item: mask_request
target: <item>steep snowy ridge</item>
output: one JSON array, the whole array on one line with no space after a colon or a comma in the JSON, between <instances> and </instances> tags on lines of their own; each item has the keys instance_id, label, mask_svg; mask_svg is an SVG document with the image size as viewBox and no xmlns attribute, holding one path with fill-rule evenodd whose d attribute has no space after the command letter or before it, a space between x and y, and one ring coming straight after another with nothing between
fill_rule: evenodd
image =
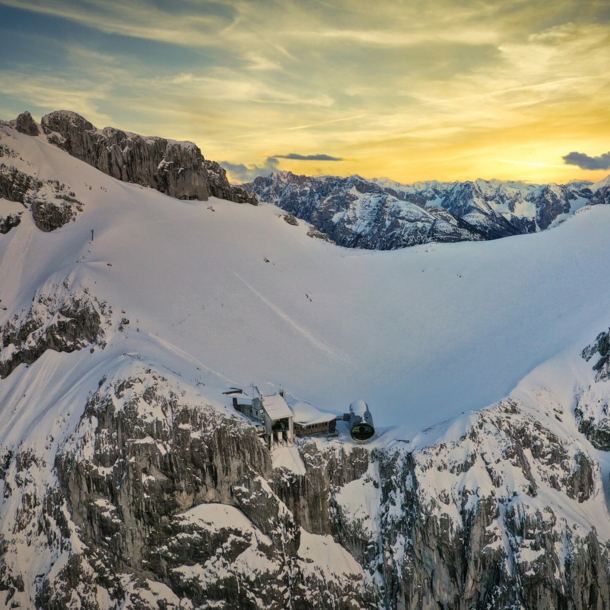
<instances>
[{"instance_id":1,"label":"steep snowy ridge","mask_svg":"<svg viewBox=\"0 0 610 610\"><path fill-rule=\"evenodd\" d=\"M273 206L244 206L227 200L178 200L141 185L117 181L48 142L44 133L23 133L4 123L0 133L7 173L6 190L20 209L20 222L0 237L0 605L7 608L163 609L236 608L500 610L603 609L610 607L610 517L607 506L610 460L606 450L610 388L607 373L610 288L609 207L584 207L552 231L488 241L431 245L387 252L349 250L308 236L309 227L283 222L284 211ZM268 449L250 420L233 410L224 390L253 381L267 394L283 384L289 402L305 401L340 414L359 395L368 400L378 432L370 444L355 446L341 421L338 438L298 438L293 448ZM79 203L68 222L46 230L36 219L36 183L68 186L47 192L45 202L61 206L65 192Z\"/></svg>"},{"instance_id":2,"label":"steep snowy ridge","mask_svg":"<svg viewBox=\"0 0 610 610\"><path fill-rule=\"evenodd\" d=\"M405 185L386 179L366 180L356 175L347 178L297 176L289 172L277 172L266 178L260 177L243 187L249 192L256 194L261 201L272 203L313 224L339 244L374 249L391 249L424 243L493 239L545 230L564 220L583 205L609 203L607 188L603 187L593 191L590 183L571 183L567 185L528 185L512 182L478 180L464 183L442 183L435 181Z\"/></svg>"}]
</instances>

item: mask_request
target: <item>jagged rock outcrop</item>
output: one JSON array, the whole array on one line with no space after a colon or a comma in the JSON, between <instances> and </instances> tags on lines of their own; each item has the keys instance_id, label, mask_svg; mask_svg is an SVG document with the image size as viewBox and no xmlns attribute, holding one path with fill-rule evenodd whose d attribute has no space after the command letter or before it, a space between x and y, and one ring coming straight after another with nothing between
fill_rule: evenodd
<instances>
[{"instance_id":1,"label":"jagged rock outcrop","mask_svg":"<svg viewBox=\"0 0 610 610\"><path fill-rule=\"evenodd\" d=\"M527 185L519 183L478 180L474 182L454 183L427 182L405 185L382 179L367 180L355 175L347 178L298 176L288 172L277 172L268 177L260 177L243 186L249 192L257 195L261 201L275 204L297 217L312 223L317 229L327 234L340 245L376 249L392 249L434 241L440 242L487 239L494 239L548 229L586 203L606 203L604 187L593 192L589 187L591 183L577 182L566 185Z\"/></svg>"},{"instance_id":2,"label":"jagged rock outcrop","mask_svg":"<svg viewBox=\"0 0 610 610\"><path fill-rule=\"evenodd\" d=\"M104 327L110 324L110 318L112 311L105 302L101 302L85 288L71 289L71 281L68 277L62 284L48 283L36 292L30 309L14 314L0 328L0 378L5 378L21 363L30 364L34 362L46 351L70 352L81 349L92 344L104 345Z\"/></svg>"},{"instance_id":3,"label":"jagged rock outcrop","mask_svg":"<svg viewBox=\"0 0 610 610\"><path fill-rule=\"evenodd\" d=\"M15 202L21 203L25 207L30 209L36 226L46 233L60 228L72 220L76 219L78 213L83 211L83 204L65 184L53 180L41 181L13 167L0 164L0 197ZM6 232L19 224L20 220L19 216L13 214L0 220L0 232ZM2 225L7 227L6 231L1 230Z\"/></svg>"},{"instance_id":4,"label":"jagged rock outcrop","mask_svg":"<svg viewBox=\"0 0 610 610\"><path fill-rule=\"evenodd\" d=\"M83 117L71 111L57 111L41 117L42 128L49 141L75 157L120 180L154 188L172 197L190 200L207 200L210 195L241 203L257 204L256 198L241 188L230 185L226 177L226 172L215 162L205 160L200 150L194 143L173 141L158 137L147 137L109 127L98 129Z\"/></svg>"},{"instance_id":5,"label":"jagged rock outcrop","mask_svg":"<svg viewBox=\"0 0 610 610\"><path fill-rule=\"evenodd\" d=\"M301 476L283 469L274 472L273 488L307 529L331 532L365 568L365 589L374 608L430 608L447 610L525 608L533 610L563 608L607 608L610 600L607 544L599 541L594 528L583 532L564 512L589 502L604 502L600 469L590 457L555 432L552 418L542 422L515 400L506 400L494 407L470 415L468 420L456 427L464 432L453 437L441 434L439 440L414 451L403 443L387 449L345 451L338 445L305 440L298 445L307 473Z\"/></svg>"},{"instance_id":6,"label":"jagged rock outcrop","mask_svg":"<svg viewBox=\"0 0 610 610\"><path fill-rule=\"evenodd\" d=\"M32 194L37 190L43 186L43 182L37 180L32 176L20 171L13 167L0 164L0 197L12 201L24 204L25 207L29 202L28 195Z\"/></svg>"},{"instance_id":7,"label":"jagged rock outcrop","mask_svg":"<svg viewBox=\"0 0 610 610\"><path fill-rule=\"evenodd\" d=\"M231 185L228 180L226 174L226 170L215 161L205 160L204 163L208 176L211 195L221 199L225 199L239 203L247 203L253 205L258 205L258 199L256 195L248 193L246 190L239 186Z\"/></svg>"},{"instance_id":8,"label":"jagged rock outcrop","mask_svg":"<svg viewBox=\"0 0 610 610\"><path fill-rule=\"evenodd\" d=\"M598 335L595 342L583 350L582 357L588 362L597 355L598 359L593 366L593 370L596 371L596 381L605 380L610 379L610 329L606 332L603 332Z\"/></svg>"},{"instance_id":9,"label":"jagged rock outcrop","mask_svg":"<svg viewBox=\"0 0 610 610\"><path fill-rule=\"evenodd\" d=\"M565 186L561 185L548 185L542 188L536 199L536 224L540 230L544 230L550 227L553 222L560 216L569 214L571 207L571 200L577 198L574 194L569 192Z\"/></svg>"},{"instance_id":10,"label":"jagged rock outcrop","mask_svg":"<svg viewBox=\"0 0 610 610\"><path fill-rule=\"evenodd\" d=\"M178 142L155 137L144 137L131 133L108 127L102 130L95 127L83 117L75 113L66 111L57 111L41 117L42 128L49 141L75 157L120 180L148 186L180 199L195 199L206 200L211 195L201 152L195 144L188 142Z\"/></svg>"},{"instance_id":11,"label":"jagged rock outcrop","mask_svg":"<svg viewBox=\"0 0 610 610\"><path fill-rule=\"evenodd\" d=\"M591 189L591 195L590 202L592 205L605 204L610 204L610 176L594 185Z\"/></svg>"},{"instance_id":12,"label":"jagged rock outcrop","mask_svg":"<svg viewBox=\"0 0 610 610\"><path fill-rule=\"evenodd\" d=\"M335 510L334 495L340 488L353 481L361 478L367 471L371 462L370 450L354 447L347 448L338 444L321 449L315 441L298 440L299 451L307 472L303 477L285 469L274 469L271 485L274 491L290 510L299 524L311 533L324 535L336 533L332 515Z\"/></svg>"},{"instance_id":13,"label":"jagged rock outcrop","mask_svg":"<svg viewBox=\"0 0 610 610\"><path fill-rule=\"evenodd\" d=\"M25 111L16 118L15 123L15 129L21 133L32 136L38 136L40 132L38 125L33 118L29 111Z\"/></svg>"},{"instance_id":14,"label":"jagged rock outcrop","mask_svg":"<svg viewBox=\"0 0 610 610\"><path fill-rule=\"evenodd\" d=\"M0 216L0 234L5 234L9 232L13 228L14 228L20 224L21 218L19 214L9 214L6 216Z\"/></svg>"}]
</instances>

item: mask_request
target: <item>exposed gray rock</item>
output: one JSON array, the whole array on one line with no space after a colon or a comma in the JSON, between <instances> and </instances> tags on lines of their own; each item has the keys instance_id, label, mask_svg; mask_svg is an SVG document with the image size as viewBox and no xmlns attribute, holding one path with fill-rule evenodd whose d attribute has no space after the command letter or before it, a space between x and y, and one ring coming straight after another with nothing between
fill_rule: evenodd
<instances>
[{"instance_id":1,"label":"exposed gray rock","mask_svg":"<svg viewBox=\"0 0 610 610\"><path fill-rule=\"evenodd\" d=\"M603 386L610 378L610 330L599 334L594 342L583 350L581 356L588 362L594 359L595 382L578 396L574 413L579 429L588 439L595 448L605 451L610 451L610 406Z\"/></svg>"},{"instance_id":2,"label":"exposed gray rock","mask_svg":"<svg viewBox=\"0 0 610 610\"><path fill-rule=\"evenodd\" d=\"M25 207L29 202L28 195L43 186L43 182L37 180L33 177L18 170L14 167L0 164L0 197L12 201L22 203Z\"/></svg>"},{"instance_id":3,"label":"exposed gray rock","mask_svg":"<svg viewBox=\"0 0 610 610\"><path fill-rule=\"evenodd\" d=\"M536 223L541 230L547 229L560 215L569 213L571 208L570 203L570 194L566 194L566 187L554 185L554 188L548 186L544 187L538 196L537 203Z\"/></svg>"},{"instance_id":4,"label":"exposed gray rock","mask_svg":"<svg viewBox=\"0 0 610 610\"><path fill-rule=\"evenodd\" d=\"M257 205L257 198L240 187L230 185L226 177L226 172L215 162L205 160L199 148L191 142L180 142L157 137L146 137L109 127L98 129L83 117L71 111L56 111L42 117L41 124L49 142L61 148L73 156L120 180L154 188L172 197L189 200L207 200L210 195L236 202Z\"/></svg>"},{"instance_id":5,"label":"exposed gray rock","mask_svg":"<svg viewBox=\"0 0 610 610\"><path fill-rule=\"evenodd\" d=\"M610 204L610 181L608 177L604 180L602 180L600 184L596 186L589 190L590 196L590 204L593 205L606 204Z\"/></svg>"},{"instance_id":6,"label":"exposed gray rock","mask_svg":"<svg viewBox=\"0 0 610 610\"><path fill-rule=\"evenodd\" d=\"M102 378L99 389L90 397L78 427L57 457L56 466L61 492L49 506L65 504L71 522L70 531L77 531L85 550L81 553L69 552L72 559L57 577L44 579L37 602L40 607L61 607L70 589L84 608L91 602L89 581L105 588L120 605L125 600L143 599L146 582L159 583L179 599L186 597L195 605L215 600L221 608L256 608L263 601L266 609L283 610L290 598L290 607L299 610L318 604L325 608L350 609L365 608L359 601L361 576L345 576L345 582L330 582L324 568L314 570L300 553L300 529L292 513L266 482L272 477L271 456L252 426L240 417L230 416L202 403L193 405L175 382L140 364L136 373L110 381ZM137 584L129 595L125 589L126 578ZM42 521L51 519L44 508Z\"/></svg>"},{"instance_id":7,"label":"exposed gray rock","mask_svg":"<svg viewBox=\"0 0 610 610\"><path fill-rule=\"evenodd\" d=\"M574 453L546 427L526 414L515 401L505 401L496 407L483 411L464 436L455 442L432 446L412 454L400 449L380 454L380 475L382 488L380 545L383 550L378 559L385 578L385 608L479 609L527 608L531 610L565 608L607 608L610 601L607 561L608 549L598 543L594 529L584 534L558 517L561 505L551 504L543 505L527 500L543 487L561 490L567 497L583 503L602 490L600 473L582 453ZM476 469L465 478L461 474Z\"/></svg>"},{"instance_id":8,"label":"exposed gray rock","mask_svg":"<svg viewBox=\"0 0 610 610\"><path fill-rule=\"evenodd\" d=\"M0 157L12 158L14 159L18 158L23 161L24 160L16 151L5 144L0 144ZM1 131L0 134L1 137Z\"/></svg>"},{"instance_id":9,"label":"exposed gray rock","mask_svg":"<svg viewBox=\"0 0 610 610\"><path fill-rule=\"evenodd\" d=\"M29 198L32 214L35 224L41 231L48 232L58 229L70 222L76 220L78 213L83 211L84 206L76 197L74 193L65 185L56 181L46 181L36 189Z\"/></svg>"},{"instance_id":10,"label":"exposed gray rock","mask_svg":"<svg viewBox=\"0 0 610 610\"><path fill-rule=\"evenodd\" d=\"M44 116L41 121L42 127L50 142L56 145L75 157L120 180L152 187L173 197L181 199L194 199L207 200L210 194L202 153L194 144L187 142L177 142L155 137L144 137L112 128L98 129L80 115L67 111L57 111Z\"/></svg>"},{"instance_id":11,"label":"exposed gray rock","mask_svg":"<svg viewBox=\"0 0 610 610\"><path fill-rule=\"evenodd\" d=\"M38 125L28 111L25 111L18 116L15 121L15 129L21 133L32 136L38 136L40 132Z\"/></svg>"},{"instance_id":12,"label":"exposed gray rock","mask_svg":"<svg viewBox=\"0 0 610 610\"><path fill-rule=\"evenodd\" d=\"M42 231L49 232L59 228L66 224L75 216L72 208L66 201L59 205L52 202L34 200L32 203L32 216L37 227Z\"/></svg>"},{"instance_id":13,"label":"exposed gray rock","mask_svg":"<svg viewBox=\"0 0 610 610\"><path fill-rule=\"evenodd\" d=\"M258 199L256 195L248 193L246 190L239 186L231 185L228 180L226 174L226 170L215 161L205 160L204 164L207 171L211 195L218 198L233 201L239 203L247 203L253 205L258 205Z\"/></svg>"},{"instance_id":14,"label":"exposed gray rock","mask_svg":"<svg viewBox=\"0 0 610 610\"><path fill-rule=\"evenodd\" d=\"M582 357L588 362L598 353L599 358L592 368L596 371L596 381L605 380L610 379L610 329L609 331L600 333L597 337L595 342L583 350Z\"/></svg>"},{"instance_id":15,"label":"exposed gray rock","mask_svg":"<svg viewBox=\"0 0 610 610\"><path fill-rule=\"evenodd\" d=\"M370 451L360 448L353 448L348 452L343 446L338 445L321 450L315 442L305 439L297 441L300 454L307 471L303 477L285 469L274 469L271 485L275 492L291 511L297 523L309 532L322 535L337 533L333 515L336 509L333 496L340 488L353 481L361 478L366 472L371 462ZM343 536L338 537L351 551L356 558L360 553L349 545L349 541Z\"/></svg>"},{"instance_id":16,"label":"exposed gray rock","mask_svg":"<svg viewBox=\"0 0 610 610\"><path fill-rule=\"evenodd\" d=\"M280 217L288 224L294 226L299 226L299 224L295 216L291 214L285 214Z\"/></svg>"},{"instance_id":17,"label":"exposed gray rock","mask_svg":"<svg viewBox=\"0 0 610 610\"><path fill-rule=\"evenodd\" d=\"M322 240L331 243L335 243L327 234L323 232L312 226L308 228L307 235L310 237Z\"/></svg>"},{"instance_id":18,"label":"exposed gray rock","mask_svg":"<svg viewBox=\"0 0 610 610\"><path fill-rule=\"evenodd\" d=\"M254 599L260 600L267 609L281 607L283 596L289 594L290 584L290 573L277 546L259 532L233 507L221 505L204 505L171 520L160 538L159 545L151 550L149 560L158 574L171 585L171 589L180 598L186 598L198 607L213 601L227 608L241 608L256 607L253 603ZM215 526L213 517L220 511L226 511L229 523L222 527ZM256 567L249 568L240 559L245 553L256 560ZM198 572L206 577L196 578ZM193 566L190 570L184 566Z\"/></svg>"},{"instance_id":19,"label":"exposed gray rock","mask_svg":"<svg viewBox=\"0 0 610 610\"><path fill-rule=\"evenodd\" d=\"M14 314L4 325L0 326L0 378L5 378L21 363L32 364L48 349L60 352L72 352L93 344L104 344L104 324L109 325L111 311L105 302L100 302L85 289L70 290L70 283L67 279L63 284L49 284L42 287L35 295L29 310Z\"/></svg>"},{"instance_id":20,"label":"exposed gray rock","mask_svg":"<svg viewBox=\"0 0 610 610\"><path fill-rule=\"evenodd\" d=\"M49 232L59 228L76 218L78 212L83 212L83 205L66 185L53 180L41 181L12 167L0 163L0 197L23 204L25 208L30 207L35 224L42 231ZM3 221L0 217L0 232L6 232L19 224L20 220L17 216L17 223L14 219ZM2 224L8 227L6 231L1 230Z\"/></svg>"},{"instance_id":21,"label":"exposed gray rock","mask_svg":"<svg viewBox=\"0 0 610 610\"><path fill-rule=\"evenodd\" d=\"M270 452L245 419L208 405L144 363L133 362L128 374L100 380L99 388L90 395L76 430L59 450L55 465L57 487L38 488L42 470L50 468L32 450L0 451L0 478L15 510L9 534L62 558L58 569L41 575L36 602L38 608L182 608L352 609L507 610L608 609L608 546L599 540L594 529L565 518L587 502L604 502L600 468L570 439L560 439L550 427L555 418L538 419L512 399L473 415L458 426L462 433L411 451L405 443L373 450L320 439L302 439L296 442L306 474L272 468ZM10 552L12 538L0 544L0 588L18 599L28 586ZM342 545L362 566L365 573L324 565L325 546L307 554L307 546L315 536L321 545Z\"/></svg>"},{"instance_id":22,"label":"exposed gray rock","mask_svg":"<svg viewBox=\"0 0 610 610\"><path fill-rule=\"evenodd\" d=\"M19 214L10 214L4 217L0 216L0 234L5 234L9 232L13 228L19 225L21 221L21 218Z\"/></svg>"}]
</instances>

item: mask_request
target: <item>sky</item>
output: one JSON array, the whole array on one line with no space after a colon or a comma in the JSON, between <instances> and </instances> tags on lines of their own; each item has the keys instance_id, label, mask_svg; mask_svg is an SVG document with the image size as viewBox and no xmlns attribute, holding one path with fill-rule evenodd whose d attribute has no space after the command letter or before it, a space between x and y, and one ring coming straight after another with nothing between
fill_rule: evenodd
<instances>
[{"instance_id":1,"label":"sky","mask_svg":"<svg viewBox=\"0 0 610 610\"><path fill-rule=\"evenodd\" d=\"M608 0L441 0L381 1L343 0L0 0L0 118L9 119L28 109L36 119L55 109L75 110L100 128L109 125L143 134L195 141L206 157L223 163L233 181L242 182L278 169L311 175L322 174L386 177L405 183L433 179L444 181L483 179L520 180L536 183L602 179L610 173L610 4Z\"/></svg>"}]
</instances>

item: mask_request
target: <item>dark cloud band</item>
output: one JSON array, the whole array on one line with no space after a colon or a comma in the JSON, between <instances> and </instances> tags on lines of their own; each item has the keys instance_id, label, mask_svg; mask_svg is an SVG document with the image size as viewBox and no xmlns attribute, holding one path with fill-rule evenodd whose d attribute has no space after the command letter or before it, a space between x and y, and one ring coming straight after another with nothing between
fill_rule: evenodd
<instances>
[{"instance_id":1,"label":"dark cloud band","mask_svg":"<svg viewBox=\"0 0 610 610\"><path fill-rule=\"evenodd\" d=\"M303 155L295 153L291 153L286 155L275 155L276 158L288 159L292 160L311 161L341 161L344 159L337 157L335 157L325 154Z\"/></svg>"},{"instance_id":2,"label":"dark cloud band","mask_svg":"<svg viewBox=\"0 0 610 610\"><path fill-rule=\"evenodd\" d=\"M583 153L576 152L572 152L563 157L564 163L571 165L575 165L583 169L592 170L606 170L610 169L610 152L601 155L597 157L592 157Z\"/></svg>"}]
</instances>

